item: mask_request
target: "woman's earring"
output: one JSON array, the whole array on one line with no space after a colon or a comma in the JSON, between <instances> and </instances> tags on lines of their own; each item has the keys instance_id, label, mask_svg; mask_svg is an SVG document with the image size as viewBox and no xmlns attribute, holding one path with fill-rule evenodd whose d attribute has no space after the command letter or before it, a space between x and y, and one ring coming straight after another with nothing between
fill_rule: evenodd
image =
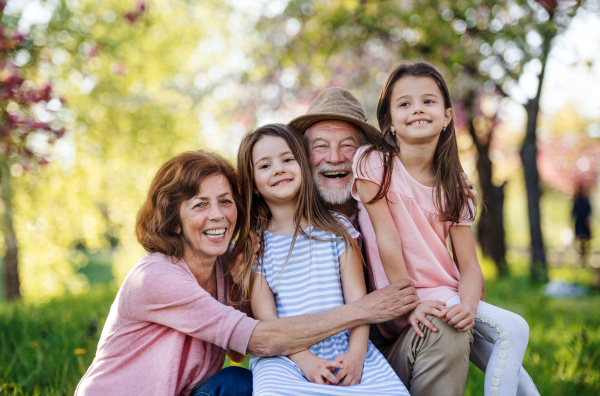
<instances>
[{"instance_id":1,"label":"woman's earring","mask_svg":"<svg viewBox=\"0 0 600 396\"><path fill-rule=\"evenodd\" d=\"M443 131L446 131L446 126L444 126L443 129Z\"/></svg>"},{"instance_id":2,"label":"woman's earring","mask_svg":"<svg viewBox=\"0 0 600 396\"><path fill-rule=\"evenodd\" d=\"M390 129L392 136L396 136L396 130L394 126L391 126Z\"/></svg>"},{"instance_id":3,"label":"woman's earring","mask_svg":"<svg viewBox=\"0 0 600 396\"><path fill-rule=\"evenodd\" d=\"M260 195L259 191L258 191L255 187L254 192L258 197L260 197Z\"/></svg>"}]
</instances>

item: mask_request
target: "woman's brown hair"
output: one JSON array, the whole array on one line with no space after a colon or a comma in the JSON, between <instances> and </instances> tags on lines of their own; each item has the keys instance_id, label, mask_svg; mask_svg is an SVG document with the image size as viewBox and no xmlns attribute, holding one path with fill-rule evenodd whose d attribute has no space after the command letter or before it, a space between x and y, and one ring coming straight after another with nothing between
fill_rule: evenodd
<instances>
[{"instance_id":1,"label":"woman's brown hair","mask_svg":"<svg viewBox=\"0 0 600 396\"><path fill-rule=\"evenodd\" d=\"M135 231L138 242L149 252L156 252L181 259L185 252L185 239L181 232L182 226L179 214L181 203L192 198L199 192L202 182L208 177L216 175L223 175L229 182L238 213L238 217L243 217L242 199L237 188L237 181L234 168L222 157L216 154L203 151L194 151L181 153L167 161L158 171L152 181L145 201L138 212L136 220ZM239 226L237 222L231 239L235 238L239 231Z\"/></svg>"},{"instance_id":2,"label":"woman's brown hair","mask_svg":"<svg viewBox=\"0 0 600 396\"><path fill-rule=\"evenodd\" d=\"M423 61L411 64L401 64L390 74L380 96L377 109L377 118L382 134L378 142L364 151L358 162L360 169L364 169L365 161L369 154L375 150L379 151L383 156L384 167L381 187L377 194L369 203L373 202L385 197L390 187L394 161L401 149L391 131L392 122L391 115L391 95L396 82L405 77L427 77L435 81L443 96L445 109L452 109L451 99L447 85L441 73L433 66ZM459 158L453 118L445 129L441 131L433 159L435 173L435 192L434 203L440 214L440 220L457 223L461 220L474 220L475 214L469 203L470 196L466 194L466 185L461 176L462 168Z\"/></svg>"},{"instance_id":3,"label":"woman's brown hair","mask_svg":"<svg viewBox=\"0 0 600 396\"><path fill-rule=\"evenodd\" d=\"M235 243L233 257L243 254L243 267L241 276L244 299L250 299L253 282L252 271L258 272L264 256L264 233L271 220L271 213L269 207L262 197L254 193L254 170L252 158L252 149L259 140L266 136L274 136L284 139L294 156L301 170L302 179L293 219L295 229L294 234L286 262L292 252L298 233L312 240L320 240L307 234L301 228L301 222L304 218L308 223L318 229L330 232L343 238L347 248L352 247L358 250L357 243L349 234L343 224L339 222L327 208L317 193L313 181L305 142L301 134L290 127L282 124L268 124L248 133L244 136L239 148L237 170L245 208L245 219L238 218L241 226L239 239ZM257 232L262 242L256 260L254 253Z\"/></svg>"}]
</instances>

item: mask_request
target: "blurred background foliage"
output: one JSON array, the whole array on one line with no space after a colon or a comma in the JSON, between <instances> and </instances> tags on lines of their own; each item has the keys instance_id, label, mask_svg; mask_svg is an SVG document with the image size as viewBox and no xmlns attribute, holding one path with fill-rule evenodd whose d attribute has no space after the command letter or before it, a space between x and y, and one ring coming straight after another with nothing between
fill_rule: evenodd
<instances>
[{"instance_id":1,"label":"blurred background foliage","mask_svg":"<svg viewBox=\"0 0 600 396\"><path fill-rule=\"evenodd\" d=\"M112 280L118 285L143 251L133 237L133 221L153 173L166 159L181 151L205 148L216 150L233 159L241 136L255 126L274 121L285 122L304 112L317 93L329 86L342 86L354 92L365 106L370 122L377 123L374 114L379 93L389 71L401 61L421 59L432 62L446 74L453 96L463 166L484 197L477 226L482 255L494 264L485 274L509 275L511 256L532 263L541 262L540 271L529 271L536 280L547 279L544 239L551 255L569 246L570 210L563 202L581 179L591 189L597 184L598 117L579 113L567 104L555 114L538 114L544 70L554 37L566 31L574 18L597 12L598 1L515 1L462 0L457 2L425 0L411 1L218 1L190 2L184 1L30 0L8 2L1 17L4 28L22 34L22 46L8 55L7 64L18 65L30 86L50 86L56 100L40 101L30 113L31 121L55 123L66 132L54 141L33 128L28 142L35 162L12 156L7 161L11 167L10 185L14 194L11 210L18 251L20 294L31 301L88 290L90 282ZM544 177L543 188L551 192L541 199L543 217L534 211L539 201L536 178L526 182L520 169L540 149L539 160L528 164ZM598 60L576 59L592 70L598 70ZM11 233L5 220L3 247ZM1 104L6 115L11 104L6 100ZM533 141L533 154L523 150Z\"/></svg>"},{"instance_id":2,"label":"blurred background foliage","mask_svg":"<svg viewBox=\"0 0 600 396\"><path fill-rule=\"evenodd\" d=\"M211 149L234 161L241 137L249 130L269 122L285 122L304 113L315 96L326 87L341 86L351 90L364 105L370 122L376 125L375 108L388 73L402 60L427 60L442 69L452 92L462 165L483 196L475 227L490 301L523 315L531 325L530 347L523 362L544 394L594 394L600 387L598 292L582 299L556 300L543 296L540 280L563 278L589 286L600 283L600 239L592 232L590 257L583 267L575 249L571 210L574 188L585 185L596 208L600 203L596 189L600 167L600 32L599 0L573 1L469 0L447 1L421 0L376 1L372 0L206 0L198 3L182 0L121 1L111 0L12 0L2 3L0 50L0 210L3 214L0 241L2 294L25 302L0 305L0 390L19 394L69 394L90 364L105 317L118 286L143 252L133 234L135 216L155 172L169 157L186 150ZM474 370L466 394L481 394L483 375ZM600 229L600 215L594 210L591 229ZM13 269L18 271L20 282L15 285Z\"/></svg>"}]
</instances>

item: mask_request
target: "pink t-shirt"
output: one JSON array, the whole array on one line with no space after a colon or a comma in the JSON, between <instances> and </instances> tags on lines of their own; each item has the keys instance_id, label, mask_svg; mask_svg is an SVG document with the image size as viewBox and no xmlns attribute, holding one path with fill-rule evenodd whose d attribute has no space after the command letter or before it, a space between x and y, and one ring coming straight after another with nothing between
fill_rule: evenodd
<instances>
[{"instance_id":1,"label":"pink t-shirt","mask_svg":"<svg viewBox=\"0 0 600 396\"><path fill-rule=\"evenodd\" d=\"M421 301L434 300L445 301L458 294L458 287L460 276L459 271L448 250L446 242L451 222L439 220L438 213L434 203L435 188L425 186L416 181L407 171L396 156L390 186L387 196L389 208L401 240L403 256L409 278L415 282L415 287ZM379 289L389 285L380 257L374 229L368 214L361 201L354 182L351 195L359 202L359 222L364 241L368 259L370 284L372 289ZM382 184L384 166L381 153L374 151L363 161L364 169L359 169L359 159L368 146L364 146L357 150L353 163L353 173L355 178ZM380 327L382 334L388 338L397 337L407 324L406 319L402 316L391 323L389 322ZM457 225L470 226L472 222L462 220Z\"/></svg>"},{"instance_id":2,"label":"pink t-shirt","mask_svg":"<svg viewBox=\"0 0 600 396\"><path fill-rule=\"evenodd\" d=\"M157 253L148 253L135 264L120 289L112 306L101 335L95 359L78 385L74 395L187 395L198 385L223 367L227 347L245 355L252 331L258 322L228 305L231 277L224 277L222 263L217 259L216 268L218 302L199 285L185 262Z\"/></svg>"}]
</instances>

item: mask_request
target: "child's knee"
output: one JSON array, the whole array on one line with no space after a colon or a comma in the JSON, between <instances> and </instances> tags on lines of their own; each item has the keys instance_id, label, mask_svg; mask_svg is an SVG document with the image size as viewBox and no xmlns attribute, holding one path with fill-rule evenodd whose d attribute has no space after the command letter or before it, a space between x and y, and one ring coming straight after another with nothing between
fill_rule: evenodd
<instances>
[{"instance_id":1,"label":"child's knee","mask_svg":"<svg viewBox=\"0 0 600 396\"><path fill-rule=\"evenodd\" d=\"M427 318L437 327L438 331L437 333L433 333L430 335L437 337L438 341L444 345L445 354L450 360L457 359L464 356L468 356L473 343L473 331L471 330L464 332L456 330L454 327L446 323L441 319L428 315Z\"/></svg>"},{"instance_id":2,"label":"child's knee","mask_svg":"<svg viewBox=\"0 0 600 396\"><path fill-rule=\"evenodd\" d=\"M527 322L524 318L517 314L511 313L509 320L507 320L505 324L505 328L509 335L513 339L518 339L527 342L529 335L529 327Z\"/></svg>"}]
</instances>

